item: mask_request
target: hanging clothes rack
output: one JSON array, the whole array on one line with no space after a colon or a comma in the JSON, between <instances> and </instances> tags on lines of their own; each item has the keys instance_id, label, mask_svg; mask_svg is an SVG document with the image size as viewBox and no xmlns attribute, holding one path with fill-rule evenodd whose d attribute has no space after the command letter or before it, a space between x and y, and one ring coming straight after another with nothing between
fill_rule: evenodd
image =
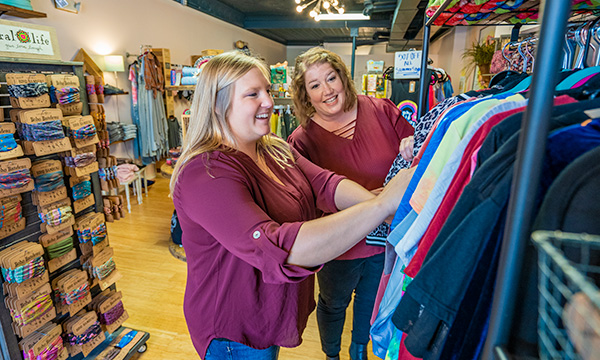
<instances>
[{"instance_id":1,"label":"hanging clothes rack","mask_svg":"<svg viewBox=\"0 0 600 360\"><path fill-rule=\"evenodd\" d=\"M522 270L524 262L525 247L530 239L530 233L535 195L540 179L553 102L554 90L558 80L558 70L563 59L562 48L555 44L564 44L568 20L571 15L571 0L546 0L544 6L543 18L537 43L536 58L545 60L537 62L532 77L529 102L524 114L519 142L503 240L488 333L482 359L508 359L512 358L507 349L510 332L513 327L516 304L517 285L523 277ZM453 0L445 0L430 18L426 18L423 33L423 48L421 68L427 68L431 25L448 25L455 15L444 15L442 23L436 21L448 7ZM525 14L539 11L540 1L526 1L523 6L510 13L500 14L489 14L476 25L507 25L499 23L506 21L519 13ZM425 71L421 71L419 94L419 118L426 114L427 94L427 83L425 79ZM597 31L590 29L584 36L590 44L590 38L599 36ZM514 24L516 31L513 31L512 40L517 40L519 24ZM458 23L452 25L471 25ZM588 49L583 56L585 60Z\"/></svg>"}]
</instances>

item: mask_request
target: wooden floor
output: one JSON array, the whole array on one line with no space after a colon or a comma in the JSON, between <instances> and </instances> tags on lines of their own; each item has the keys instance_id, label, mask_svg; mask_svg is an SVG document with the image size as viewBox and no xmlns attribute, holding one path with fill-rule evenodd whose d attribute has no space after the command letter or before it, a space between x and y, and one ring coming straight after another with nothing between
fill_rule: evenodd
<instances>
[{"instance_id":1,"label":"wooden floor","mask_svg":"<svg viewBox=\"0 0 600 360\"><path fill-rule=\"evenodd\" d=\"M123 303L130 316L125 325L132 328L149 332L148 349L139 359L144 360L182 360L199 359L189 337L183 313L183 299L186 277L186 264L171 255L168 248L170 244L170 221L173 210L173 206L168 194L169 181L158 176L149 191L149 197L143 197L143 204L139 205L132 196L132 213L120 220L108 224L108 232L111 245L115 252L114 256L117 267L124 277L117 282L117 289L123 293ZM292 349L282 348L279 359L284 360L299 360L326 359L320 348L315 312L309 319L308 327L304 333L302 345ZM350 343L351 329L351 315L349 311L342 340L341 360L349 360L347 350ZM369 359L377 359L371 352Z\"/></svg>"}]
</instances>

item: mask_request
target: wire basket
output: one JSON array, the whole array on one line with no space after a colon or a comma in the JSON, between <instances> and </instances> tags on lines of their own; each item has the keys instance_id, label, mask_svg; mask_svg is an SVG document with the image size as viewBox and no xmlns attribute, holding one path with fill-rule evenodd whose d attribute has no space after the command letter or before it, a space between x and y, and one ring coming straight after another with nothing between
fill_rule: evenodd
<instances>
[{"instance_id":1,"label":"wire basket","mask_svg":"<svg viewBox=\"0 0 600 360\"><path fill-rule=\"evenodd\" d=\"M600 359L600 292L597 285L600 281L600 236L543 231L537 231L532 234L532 238L538 250L540 275L539 280L540 299L539 304L538 334L540 342L540 356L542 360L553 359Z\"/></svg>"}]
</instances>

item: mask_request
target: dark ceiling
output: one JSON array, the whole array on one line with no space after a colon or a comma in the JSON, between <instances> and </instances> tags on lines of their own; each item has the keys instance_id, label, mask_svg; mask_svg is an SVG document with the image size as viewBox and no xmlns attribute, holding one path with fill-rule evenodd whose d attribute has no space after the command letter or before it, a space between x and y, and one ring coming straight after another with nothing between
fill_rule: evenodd
<instances>
[{"instance_id":1,"label":"dark ceiling","mask_svg":"<svg viewBox=\"0 0 600 360\"><path fill-rule=\"evenodd\" d=\"M344 5L347 13L361 13L366 9L370 9L372 19L365 21L315 21L309 17L307 9L300 13L295 10L297 5L294 0L263 0L259 1L239 0L174 0L192 8L286 45L319 45L325 42L352 42L350 28L358 28L357 46L384 42L388 44L388 52L410 47L420 47L421 37L419 31L422 27L424 12L428 0L340 0Z\"/></svg>"}]
</instances>

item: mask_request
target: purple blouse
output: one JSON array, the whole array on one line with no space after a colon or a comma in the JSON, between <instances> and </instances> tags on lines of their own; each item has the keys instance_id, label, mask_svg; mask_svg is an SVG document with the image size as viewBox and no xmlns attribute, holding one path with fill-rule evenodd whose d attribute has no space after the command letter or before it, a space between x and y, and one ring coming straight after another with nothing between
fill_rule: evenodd
<instances>
[{"instance_id":1,"label":"purple blouse","mask_svg":"<svg viewBox=\"0 0 600 360\"><path fill-rule=\"evenodd\" d=\"M240 152L215 151L193 158L180 174L173 197L183 234L182 240L187 259L188 273L184 302L184 314L195 349L203 358L211 339L224 338L262 350L273 345L288 347L298 346L309 315L315 309L314 292L314 270L291 265L285 263L302 223L317 217L317 208L327 212L337 212L334 200L335 189L343 177L318 167L293 151L296 160L295 167L282 169L271 159L267 159L268 166L285 185L279 184L265 174L250 157Z\"/></svg>"},{"instance_id":2,"label":"purple blouse","mask_svg":"<svg viewBox=\"0 0 600 360\"><path fill-rule=\"evenodd\" d=\"M378 99L358 94L357 101L357 115L354 135L352 139L347 139L336 135L326 130L313 121L309 121L305 127L299 127L288 137L288 142L303 156L319 166L345 176L369 190L373 190L382 186L389 170L398 153L400 142L403 138L414 134L414 129L402 116L398 108L388 99ZM385 248L367 245L364 239L336 260L348 260L369 257L383 252Z\"/></svg>"}]
</instances>

